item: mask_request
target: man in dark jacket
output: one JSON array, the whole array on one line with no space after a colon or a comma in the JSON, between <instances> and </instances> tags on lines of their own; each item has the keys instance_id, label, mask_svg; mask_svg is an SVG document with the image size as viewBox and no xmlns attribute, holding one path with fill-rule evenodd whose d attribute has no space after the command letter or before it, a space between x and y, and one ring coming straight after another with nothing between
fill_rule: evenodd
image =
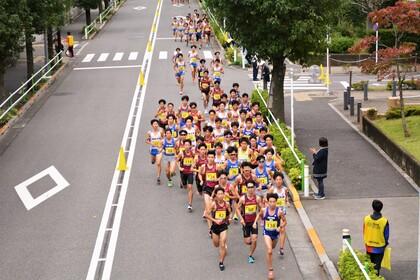
<instances>
[{"instance_id":1,"label":"man in dark jacket","mask_svg":"<svg viewBox=\"0 0 420 280\"><path fill-rule=\"evenodd\" d=\"M318 189L318 194L314 194L314 199L325 199L324 186L323 180L327 177L328 155L328 139L322 136L319 140L319 144L320 148L317 150L314 148L309 149L313 155L313 178L317 181Z\"/></svg>"},{"instance_id":2,"label":"man in dark jacket","mask_svg":"<svg viewBox=\"0 0 420 280\"><path fill-rule=\"evenodd\" d=\"M261 67L261 78L263 81L263 89L266 90L268 89L268 82L270 82L270 69L268 65L268 62L263 62L262 66Z\"/></svg>"}]
</instances>

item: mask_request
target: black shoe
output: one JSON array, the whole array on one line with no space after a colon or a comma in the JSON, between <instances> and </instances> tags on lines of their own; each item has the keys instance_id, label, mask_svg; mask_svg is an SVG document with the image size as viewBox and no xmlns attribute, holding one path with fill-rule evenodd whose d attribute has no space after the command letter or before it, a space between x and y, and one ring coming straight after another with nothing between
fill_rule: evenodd
<instances>
[{"instance_id":1,"label":"black shoe","mask_svg":"<svg viewBox=\"0 0 420 280\"><path fill-rule=\"evenodd\" d=\"M222 271L224 271L225 267L223 263L221 262L219 262L219 269Z\"/></svg>"}]
</instances>

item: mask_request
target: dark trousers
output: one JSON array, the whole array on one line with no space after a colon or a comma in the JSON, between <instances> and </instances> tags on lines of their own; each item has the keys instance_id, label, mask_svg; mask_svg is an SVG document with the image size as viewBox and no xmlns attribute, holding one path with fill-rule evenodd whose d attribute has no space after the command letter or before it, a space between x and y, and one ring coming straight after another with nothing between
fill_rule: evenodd
<instances>
[{"instance_id":1,"label":"dark trousers","mask_svg":"<svg viewBox=\"0 0 420 280\"><path fill-rule=\"evenodd\" d=\"M375 270L377 271L377 274L378 276L381 268L381 263L384 256L384 253L377 254L375 253L367 253L370 257L371 261L374 265Z\"/></svg>"},{"instance_id":2,"label":"dark trousers","mask_svg":"<svg viewBox=\"0 0 420 280\"><path fill-rule=\"evenodd\" d=\"M68 56L70 57L74 57L74 55L73 46L68 46Z\"/></svg>"},{"instance_id":3,"label":"dark trousers","mask_svg":"<svg viewBox=\"0 0 420 280\"><path fill-rule=\"evenodd\" d=\"M253 80L257 80L258 72L258 64L256 63L254 63L252 64L253 68Z\"/></svg>"},{"instance_id":4,"label":"dark trousers","mask_svg":"<svg viewBox=\"0 0 420 280\"><path fill-rule=\"evenodd\" d=\"M318 192L318 196L325 196L324 189L324 185L323 181L325 177L313 177L315 178L317 182Z\"/></svg>"}]
</instances>

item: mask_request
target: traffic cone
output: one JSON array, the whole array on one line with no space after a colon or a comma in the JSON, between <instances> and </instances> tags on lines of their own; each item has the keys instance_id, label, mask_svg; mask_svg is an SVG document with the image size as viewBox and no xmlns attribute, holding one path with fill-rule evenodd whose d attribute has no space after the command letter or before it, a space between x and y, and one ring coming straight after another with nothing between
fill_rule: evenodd
<instances>
[{"instance_id":1,"label":"traffic cone","mask_svg":"<svg viewBox=\"0 0 420 280\"><path fill-rule=\"evenodd\" d=\"M126 161L125 154L122 146L120 149L119 155L118 166L117 170L120 171L124 171L128 170L128 168L126 164Z\"/></svg>"}]
</instances>

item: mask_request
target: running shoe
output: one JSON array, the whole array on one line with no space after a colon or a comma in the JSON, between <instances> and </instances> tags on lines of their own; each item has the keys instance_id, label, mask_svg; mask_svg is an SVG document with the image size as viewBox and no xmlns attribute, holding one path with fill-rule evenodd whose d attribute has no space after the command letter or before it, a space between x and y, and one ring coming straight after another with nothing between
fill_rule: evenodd
<instances>
[{"instance_id":1,"label":"running shoe","mask_svg":"<svg viewBox=\"0 0 420 280\"><path fill-rule=\"evenodd\" d=\"M174 181L170 180L168 182L168 187L172 187L173 186L173 182Z\"/></svg>"},{"instance_id":2,"label":"running shoe","mask_svg":"<svg viewBox=\"0 0 420 280\"><path fill-rule=\"evenodd\" d=\"M225 269L225 267L223 263L221 262L219 262L219 269L222 271L226 270Z\"/></svg>"},{"instance_id":3,"label":"running shoe","mask_svg":"<svg viewBox=\"0 0 420 280\"><path fill-rule=\"evenodd\" d=\"M238 220L237 214L235 212L233 219L236 223Z\"/></svg>"},{"instance_id":4,"label":"running shoe","mask_svg":"<svg viewBox=\"0 0 420 280\"><path fill-rule=\"evenodd\" d=\"M161 183L161 181L159 177L157 179L157 184L160 185Z\"/></svg>"},{"instance_id":5,"label":"running shoe","mask_svg":"<svg viewBox=\"0 0 420 280\"><path fill-rule=\"evenodd\" d=\"M254 263L255 263L255 260L253 256L249 256L248 259L248 263L251 263L249 264Z\"/></svg>"},{"instance_id":6,"label":"running shoe","mask_svg":"<svg viewBox=\"0 0 420 280\"><path fill-rule=\"evenodd\" d=\"M279 249L279 253L282 257L284 255L284 251L283 248L281 248Z\"/></svg>"},{"instance_id":7,"label":"running shoe","mask_svg":"<svg viewBox=\"0 0 420 280\"><path fill-rule=\"evenodd\" d=\"M187 208L190 213L192 212L192 206L190 205L188 205Z\"/></svg>"},{"instance_id":8,"label":"running shoe","mask_svg":"<svg viewBox=\"0 0 420 280\"><path fill-rule=\"evenodd\" d=\"M318 200L324 200L325 198L325 196L317 196L319 195L313 197L315 198L313 199Z\"/></svg>"}]
</instances>

